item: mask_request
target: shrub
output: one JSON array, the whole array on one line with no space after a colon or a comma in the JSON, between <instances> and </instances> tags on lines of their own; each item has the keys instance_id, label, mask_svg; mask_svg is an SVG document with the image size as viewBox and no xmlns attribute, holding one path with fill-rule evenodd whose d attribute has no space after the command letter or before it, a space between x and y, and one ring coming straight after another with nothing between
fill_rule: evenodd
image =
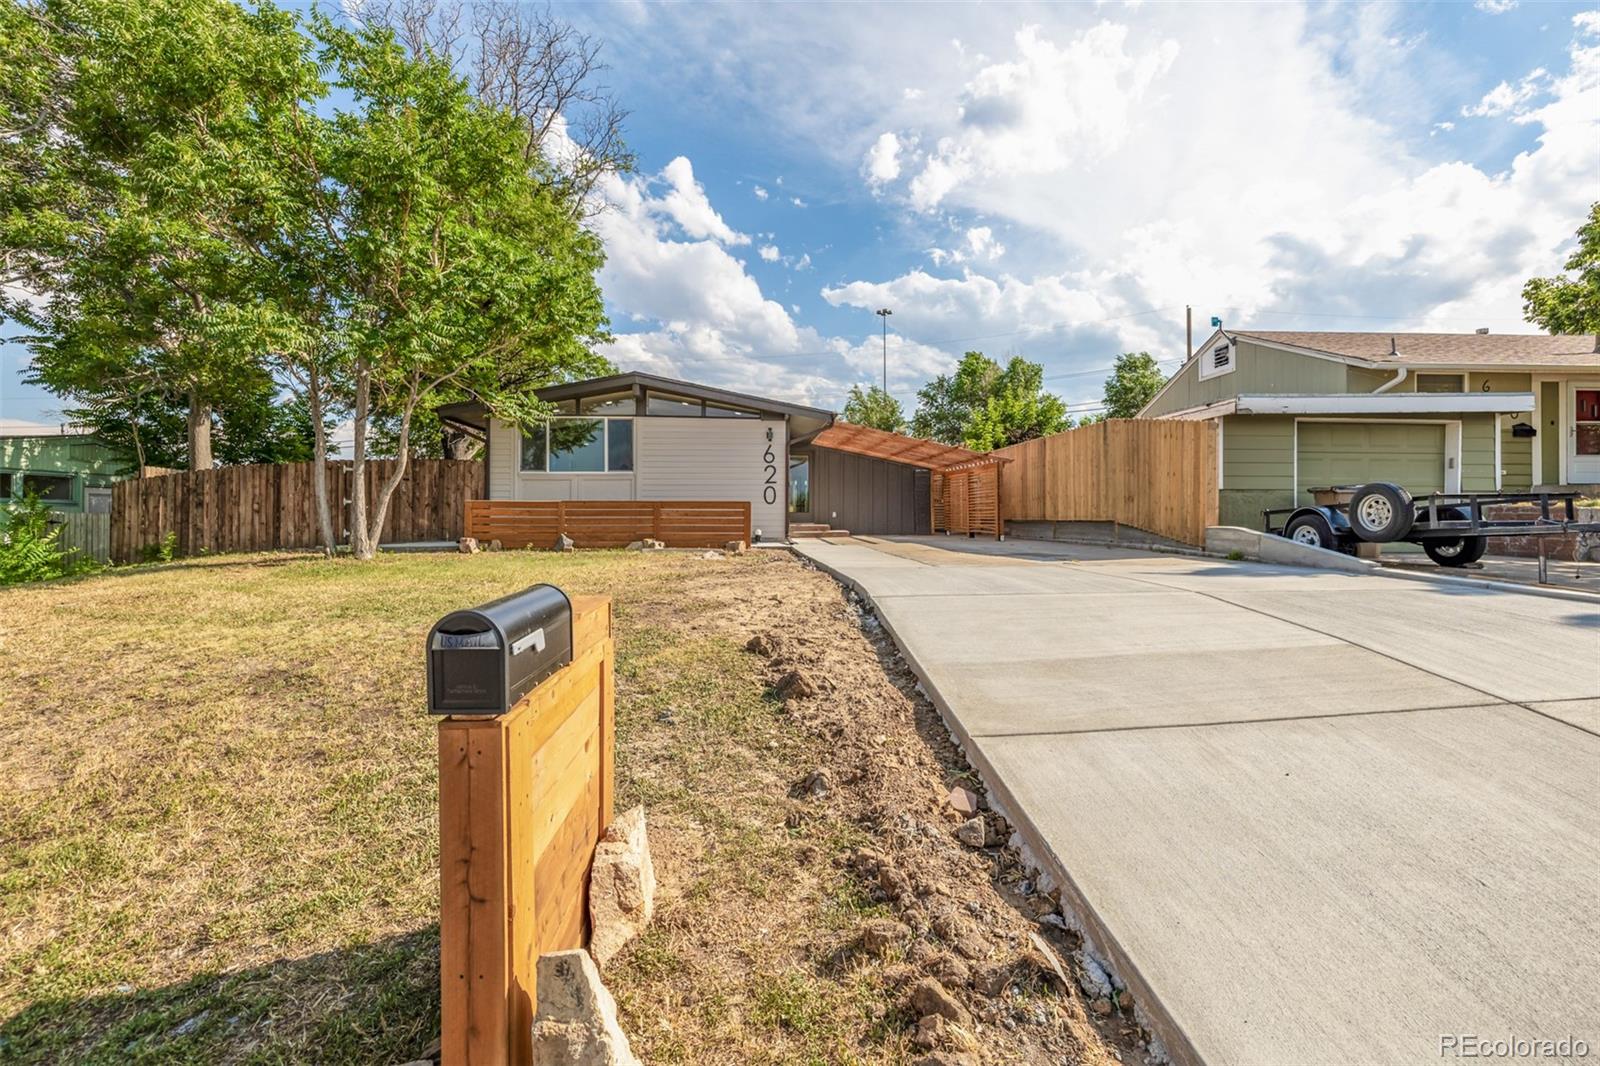
<instances>
[{"instance_id":1,"label":"shrub","mask_svg":"<svg viewBox=\"0 0 1600 1066\"><path fill-rule=\"evenodd\" d=\"M60 528L51 526L49 509L34 495L30 494L5 507L5 527L0 533L0 585L52 579L67 573L70 568L66 555L59 546Z\"/></svg>"}]
</instances>

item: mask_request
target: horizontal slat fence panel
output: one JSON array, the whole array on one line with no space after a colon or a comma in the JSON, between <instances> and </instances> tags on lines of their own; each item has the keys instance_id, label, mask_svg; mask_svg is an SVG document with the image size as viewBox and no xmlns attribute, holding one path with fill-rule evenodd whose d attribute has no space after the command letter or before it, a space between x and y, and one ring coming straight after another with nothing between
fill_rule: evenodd
<instances>
[{"instance_id":1,"label":"horizontal slat fence panel","mask_svg":"<svg viewBox=\"0 0 1600 1066\"><path fill-rule=\"evenodd\" d=\"M1123 524L1189 544L1203 545L1205 528L1218 522L1218 445L1215 425L1207 421L1169 420L1110 420L1000 449L992 454L1012 460L1002 468L1000 490L1004 519L1016 521L1091 521Z\"/></svg>"},{"instance_id":2,"label":"horizontal slat fence panel","mask_svg":"<svg viewBox=\"0 0 1600 1066\"><path fill-rule=\"evenodd\" d=\"M314 463L237 465L198 471L181 471L114 484L110 525L110 557L117 562L135 561L158 552L171 535L174 556L316 547L321 544L314 490ZM484 463L473 460L411 459L388 506L381 543L458 539L463 535L466 503L484 492ZM338 541L348 540L348 504L353 477L350 462L332 462L326 472L329 503ZM365 472L370 509L383 483L393 474L396 460L368 460Z\"/></svg>"},{"instance_id":3,"label":"horizontal slat fence panel","mask_svg":"<svg viewBox=\"0 0 1600 1066\"><path fill-rule=\"evenodd\" d=\"M721 547L732 541L748 541L750 534L751 511L749 501L520 501L479 499L466 504L466 534L482 542L499 540L505 548L551 548L563 533L581 548L621 547L646 538L660 540L669 547Z\"/></svg>"}]
</instances>

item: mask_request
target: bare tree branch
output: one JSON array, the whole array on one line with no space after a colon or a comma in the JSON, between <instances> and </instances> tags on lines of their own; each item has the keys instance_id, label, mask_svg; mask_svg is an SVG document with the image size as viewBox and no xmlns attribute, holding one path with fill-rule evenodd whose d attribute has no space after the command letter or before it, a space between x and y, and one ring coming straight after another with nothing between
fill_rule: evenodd
<instances>
[{"instance_id":1,"label":"bare tree branch","mask_svg":"<svg viewBox=\"0 0 1600 1066\"><path fill-rule=\"evenodd\" d=\"M631 171L636 160L621 139L627 112L600 78L608 68L601 60L601 42L555 17L549 9L491 0L469 4L464 0L367 0L357 15L365 23L390 27L399 42L413 54L447 58L480 99L521 117L528 132L524 158L576 219L588 218L601 208L595 189L606 175Z\"/></svg>"}]
</instances>

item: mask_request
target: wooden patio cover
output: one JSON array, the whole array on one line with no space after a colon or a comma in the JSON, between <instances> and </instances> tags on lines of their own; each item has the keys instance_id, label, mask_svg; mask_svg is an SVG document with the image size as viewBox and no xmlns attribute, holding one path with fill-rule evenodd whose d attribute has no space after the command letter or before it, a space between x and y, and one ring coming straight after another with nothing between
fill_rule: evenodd
<instances>
[{"instance_id":1,"label":"wooden patio cover","mask_svg":"<svg viewBox=\"0 0 1600 1066\"><path fill-rule=\"evenodd\" d=\"M817 446L920 467L939 472L1000 464L1011 461L1005 457L989 455L968 449L849 423L836 423L815 436L811 442Z\"/></svg>"}]
</instances>

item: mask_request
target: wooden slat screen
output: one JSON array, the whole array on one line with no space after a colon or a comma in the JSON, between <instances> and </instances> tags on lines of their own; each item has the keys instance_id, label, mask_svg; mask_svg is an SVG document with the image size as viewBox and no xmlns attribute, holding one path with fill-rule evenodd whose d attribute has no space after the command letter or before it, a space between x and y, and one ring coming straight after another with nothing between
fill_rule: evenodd
<instances>
[{"instance_id":1,"label":"wooden slat screen","mask_svg":"<svg viewBox=\"0 0 1600 1066\"><path fill-rule=\"evenodd\" d=\"M1003 532L999 501L1001 464L983 464L947 471L934 471L931 476L934 499L934 530L955 533L978 533L997 536Z\"/></svg>"},{"instance_id":2,"label":"wooden slat screen","mask_svg":"<svg viewBox=\"0 0 1600 1066\"><path fill-rule=\"evenodd\" d=\"M1111 420L1001 449L992 454L1010 459L999 474L1004 521L1091 521L1123 524L1188 544L1203 545L1205 528L1218 522L1218 445L1215 424L1207 421L1169 420Z\"/></svg>"},{"instance_id":3,"label":"wooden slat screen","mask_svg":"<svg viewBox=\"0 0 1600 1066\"><path fill-rule=\"evenodd\" d=\"M313 486L313 463L308 463L232 466L199 471L184 471L117 483L112 490L110 557L117 562L135 561L159 548L169 533L176 536L175 555L317 547L320 543ZM463 534L466 502L484 491L484 464L475 460L411 459L389 506L381 541L457 540ZM328 494L337 538L342 542L348 539L348 499L352 476L350 463L329 463ZM394 467L395 460L370 460L366 465L369 507Z\"/></svg>"},{"instance_id":4,"label":"wooden slat screen","mask_svg":"<svg viewBox=\"0 0 1600 1066\"><path fill-rule=\"evenodd\" d=\"M646 538L658 539L669 547L722 547L732 541L748 541L751 534L751 508L748 501L541 501L473 500L466 505L466 535L485 542L498 539L505 548L552 548L557 537L565 532L579 548L621 547Z\"/></svg>"}]
</instances>

